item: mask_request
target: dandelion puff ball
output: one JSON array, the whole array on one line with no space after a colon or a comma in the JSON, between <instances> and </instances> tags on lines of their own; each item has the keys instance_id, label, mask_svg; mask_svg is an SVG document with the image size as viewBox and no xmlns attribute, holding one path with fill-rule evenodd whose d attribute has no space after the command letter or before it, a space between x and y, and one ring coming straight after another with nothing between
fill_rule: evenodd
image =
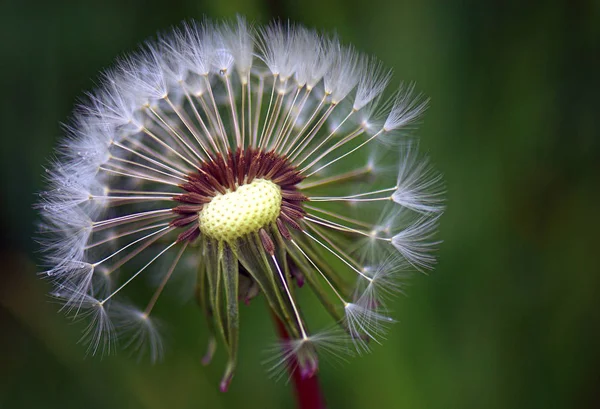
<instances>
[{"instance_id":1,"label":"dandelion puff ball","mask_svg":"<svg viewBox=\"0 0 600 409\"><path fill-rule=\"evenodd\" d=\"M444 183L404 131L421 117L427 102L406 85L394 92L387 89L392 75L377 59L360 53L335 38L298 25L274 23L266 26L252 26L240 17L234 22L188 22L148 42L101 74L100 86L79 105L66 129L67 135L47 171L47 191L40 193L41 239L47 278L67 314L89 319L83 335L91 354L109 353L118 337L122 346L144 350L153 360L161 357L162 343L153 312L163 290L179 269L193 270L196 301L206 316L209 338L204 362L208 364L219 339L229 357L220 387L226 391L236 367L239 332L239 305L257 296L265 297L268 305L265 317L274 316L287 335L272 355L270 367L276 375L292 364L307 378L317 372L320 351L338 353L353 344L359 352L367 351L393 321L385 307L387 298L401 291L406 271L432 269L437 242L434 237L444 205ZM334 324L324 329L315 328L297 300L299 291L313 291ZM134 306L126 303L130 289L148 282L143 276L159 274L154 292L144 305Z\"/></svg>"}]
</instances>

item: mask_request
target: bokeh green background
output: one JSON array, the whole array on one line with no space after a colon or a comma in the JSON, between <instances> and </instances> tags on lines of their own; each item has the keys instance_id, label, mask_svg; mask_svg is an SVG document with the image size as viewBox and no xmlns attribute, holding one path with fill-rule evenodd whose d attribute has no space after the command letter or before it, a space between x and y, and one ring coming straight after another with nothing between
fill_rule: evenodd
<instances>
[{"instance_id":1,"label":"bokeh green background","mask_svg":"<svg viewBox=\"0 0 600 409\"><path fill-rule=\"evenodd\" d=\"M293 405L289 385L270 380L261 364L261 352L274 334L268 317L259 301L243 311L240 367L228 394L217 392L223 357L206 369L199 364L206 335L195 306L170 303L167 309L169 333L166 359L159 365L139 364L122 354L106 359L84 358L85 348L76 343L82 326L68 322L48 299L46 284L36 277L34 193L41 188L42 167L61 133L59 126L83 90L92 88L98 71L147 37L186 18L231 17L237 12L262 23L275 16L338 32L343 40L380 57L402 79L413 81L433 101L419 132L424 148L447 177L449 209L442 220L440 262L435 273L415 277L407 294L392 305L398 322L381 348L341 366L323 365L321 379L330 408L592 408L600 407L600 226L598 214L600 199L599 73L600 3L579 0L535 2L415 0L397 1L316 0L148 1L3 1L0 6L0 180L0 408L158 408L287 408Z\"/></svg>"}]
</instances>

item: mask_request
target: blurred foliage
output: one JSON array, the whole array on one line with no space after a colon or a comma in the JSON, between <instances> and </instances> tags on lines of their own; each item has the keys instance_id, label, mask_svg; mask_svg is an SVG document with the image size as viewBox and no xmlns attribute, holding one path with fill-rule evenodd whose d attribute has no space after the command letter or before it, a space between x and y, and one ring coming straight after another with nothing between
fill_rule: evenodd
<instances>
[{"instance_id":1,"label":"blurred foliage","mask_svg":"<svg viewBox=\"0 0 600 409\"><path fill-rule=\"evenodd\" d=\"M154 366L119 355L105 359L85 358L85 347L75 343L82 325L67 321L48 300L46 283L37 278L33 201L42 183L42 167L61 133L59 122L65 120L81 91L92 88L98 71L150 35L188 18L231 17L237 12L263 23L275 16L338 32L343 40L379 57L396 72L396 78L412 81L433 101L420 130L421 145L447 177L449 206L441 227L442 246L439 267L432 275L415 277L407 294L392 306L399 321L382 347L341 367L323 365L321 378L330 408L597 408L600 383L600 269L598 265L600 177L599 103L600 3L579 0L535 2L412 0L396 1L317 0L143 1L4 1L0 6L1 149L0 162L0 408L272 408L293 406L289 386L268 379L260 353L274 333L261 300L242 310L242 334L239 370L228 394L217 392L223 356L206 369L199 364L206 337L199 312L192 304L181 306L171 300L162 311L170 334L165 362Z\"/></svg>"}]
</instances>

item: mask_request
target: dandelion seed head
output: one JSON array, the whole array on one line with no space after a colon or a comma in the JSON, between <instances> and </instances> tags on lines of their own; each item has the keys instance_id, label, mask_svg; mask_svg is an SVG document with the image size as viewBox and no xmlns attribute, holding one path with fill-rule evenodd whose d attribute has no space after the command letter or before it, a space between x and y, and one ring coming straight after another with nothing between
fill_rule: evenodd
<instances>
[{"instance_id":1,"label":"dandelion seed head","mask_svg":"<svg viewBox=\"0 0 600 409\"><path fill-rule=\"evenodd\" d=\"M229 356L220 386L225 391L235 374L240 324L239 306L262 295L286 336L271 353L269 365L279 377L289 368L308 378L317 372L322 357L351 355L350 343L361 354L382 340L392 320L387 307L392 296L404 290L405 270L433 268L438 241L435 236L444 205L443 180L426 159L421 159L405 134L422 115L428 103L408 85L388 97L392 74L381 62L332 37L292 23L277 22L260 28L240 17L231 22L189 21L144 43L140 49L121 58L100 76L100 86L83 97L65 128L66 135L45 173L48 188L39 196L40 241L45 276L55 288L52 293L68 315L87 322L82 338L91 354L111 353L116 343L154 361L162 357L164 350L156 309L165 288L173 282L185 287L181 299L192 293L206 318L209 341L203 363L209 363L220 338ZM305 315L296 293L313 290L338 329L313 332L313 317ZM155 289L144 305L136 306L127 301L133 288L149 281Z\"/></svg>"}]
</instances>

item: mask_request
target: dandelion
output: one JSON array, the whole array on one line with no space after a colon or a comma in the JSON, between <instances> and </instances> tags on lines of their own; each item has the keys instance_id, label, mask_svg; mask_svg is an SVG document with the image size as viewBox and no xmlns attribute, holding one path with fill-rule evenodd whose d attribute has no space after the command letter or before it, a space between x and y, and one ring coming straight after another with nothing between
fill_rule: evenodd
<instances>
[{"instance_id":1,"label":"dandelion","mask_svg":"<svg viewBox=\"0 0 600 409\"><path fill-rule=\"evenodd\" d=\"M92 354L110 352L116 342L157 359L162 355L161 326L155 321L154 310L165 287L178 273L193 266L194 280L184 280L194 291L207 320L210 337L203 362L209 363L220 338L229 357L220 388L226 390L235 372L240 329L239 306L260 294L265 297L285 336L270 361L276 374L293 365L304 378L317 372L321 350L339 356L351 341L361 353L380 340L391 322L385 300L402 290L406 269L429 270L435 263L433 252L439 242L433 238L444 205L442 178L420 157L404 132L425 111L427 101L413 92L413 87L402 86L390 99L384 96L392 75L377 59L364 55L334 38L297 25L276 23L263 27L251 27L242 17L231 23L191 22L151 40L101 75L101 85L78 106L66 131L68 135L47 172L48 190L40 194L39 208L43 218L41 243L48 268L44 273L54 285L53 293L70 315L88 320L84 335ZM339 329L314 332L297 299L306 286L314 292ZM136 307L126 302L128 292L139 281L157 284L144 306ZM387 153L393 155L394 173L376 154L380 142L385 142ZM404 146L397 154L388 146Z\"/></svg>"}]
</instances>

